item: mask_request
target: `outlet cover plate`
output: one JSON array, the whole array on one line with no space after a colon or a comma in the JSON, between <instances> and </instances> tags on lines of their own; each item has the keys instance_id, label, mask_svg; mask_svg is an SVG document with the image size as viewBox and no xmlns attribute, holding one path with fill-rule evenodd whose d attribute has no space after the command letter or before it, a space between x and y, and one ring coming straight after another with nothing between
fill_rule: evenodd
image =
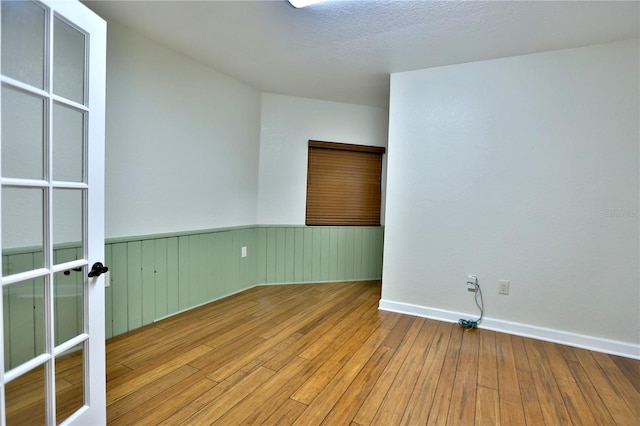
<instances>
[{"instance_id":1,"label":"outlet cover plate","mask_svg":"<svg viewBox=\"0 0 640 426\"><path fill-rule=\"evenodd\" d=\"M510 283L508 280L499 280L499 284L498 293L504 295L509 295L509 291Z\"/></svg>"}]
</instances>

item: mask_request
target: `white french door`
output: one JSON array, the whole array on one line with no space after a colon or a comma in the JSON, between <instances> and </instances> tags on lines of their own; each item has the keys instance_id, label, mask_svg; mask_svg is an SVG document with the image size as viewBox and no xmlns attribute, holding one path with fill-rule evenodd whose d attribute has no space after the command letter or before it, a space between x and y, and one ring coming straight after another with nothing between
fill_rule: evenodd
<instances>
[{"instance_id":1,"label":"white french door","mask_svg":"<svg viewBox=\"0 0 640 426\"><path fill-rule=\"evenodd\" d=\"M104 305L104 268L100 263L104 256L104 147L106 23L78 1L30 0L2 1L0 11L0 84L0 237L2 252L0 307L0 425L25 424L106 424Z\"/></svg>"}]
</instances>

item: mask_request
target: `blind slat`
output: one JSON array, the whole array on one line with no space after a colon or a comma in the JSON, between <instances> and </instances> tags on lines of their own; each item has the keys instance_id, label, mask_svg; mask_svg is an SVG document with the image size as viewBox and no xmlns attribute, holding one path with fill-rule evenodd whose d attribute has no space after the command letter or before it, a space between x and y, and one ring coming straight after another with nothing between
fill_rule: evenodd
<instances>
[{"instance_id":1,"label":"blind slat","mask_svg":"<svg viewBox=\"0 0 640 426\"><path fill-rule=\"evenodd\" d=\"M385 148L309 141L306 225L380 225L381 181L382 157Z\"/></svg>"}]
</instances>

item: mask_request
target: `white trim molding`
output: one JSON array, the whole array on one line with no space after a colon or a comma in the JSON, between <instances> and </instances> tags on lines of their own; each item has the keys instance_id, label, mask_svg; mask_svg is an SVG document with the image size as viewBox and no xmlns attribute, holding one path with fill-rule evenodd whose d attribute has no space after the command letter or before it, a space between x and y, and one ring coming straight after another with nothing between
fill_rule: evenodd
<instances>
[{"instance_id":1,"label":"white trim molding","mask_svg":"<svg viewBox=\"0 0 640 426\"><path fill-rule=\"evenodd\" d=\"M609 354L636 359L640 359L640 345L606 339L559 330L551 329L520 323L484 317L479 328L541 340ZM468 314L411 304L381 299L379 303L379 310L387 311L455 323L461 318L466 318Z\"/></svg>"}]
</instances>

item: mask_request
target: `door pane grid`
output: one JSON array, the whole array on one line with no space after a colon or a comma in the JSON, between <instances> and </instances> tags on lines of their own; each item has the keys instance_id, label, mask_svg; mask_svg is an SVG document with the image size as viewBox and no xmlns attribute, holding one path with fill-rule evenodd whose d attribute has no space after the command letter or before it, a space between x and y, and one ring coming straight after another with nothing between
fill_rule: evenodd
<instances>
[{"instance_id":1,"label":"door pane grid","mask_svg":"<svg viewBox=\"0 0 640 426\"><path fill-rule=\"evenodd\" d=\"M41 130L35 129L34 138L35 146L40 145L40 149L36 148L35 153L39 150L43 155L41 160L30 161L34 166L30 175L24 176L12 173L6 168L12 165L10 153L3 152L3 159L7 158L2 171L3 189L15 188L14 192L20 188L24 190L39 189L42 203L22 211L27 212L35 212L39 211L44 213L38 221L41 225L40 230L34 229L35 235L40 234L40 238L36 238L42 241L41 258L41 268L44 268L45 272L36 265L29 265L27 270L17 270L18 275L14 278L25 278L31 275L38 275L41 284L38 296L32 294L25 298L19 294L22 289L30 291L31 285L29 280L15 283L10 282L14 280L2 280L3 296L3 304L19 314L30 311L31 300L41 302L33 304L34 322L25 324L19 317L14 322L17 328L27 326L26 330L15 329L15 333L23 333L31 328L35 333L31 344L35 345L31 351L33 355L29 356L29 352L22 351L20 355L30 357L25 359L21 358L9 359L10 364L4 367L2 373L8 372L3 379L3 385L0 394L2 398L3 413L7 413L4 399L8 396L5 391L4 380L8 379L13 381L23 377L27 377L39 368L43 375L44 382L37 386L44 390L43 396L44 408L44 419L46 424L55 424L56 418L55 359L53 355L55 351L55 337L57 331L61 334L60 338L73 341L84 342L88 336L84 334L85 328L83 323L80 330L75 326L72 335L65 336L63 330L56 330L56 315L54 297L54 275L53 268L55 263L54 252L55 235L54 224L55 219L62 220L65 216L64 210L60 210L56 218L53 211L55 206L54 187L53 181L55 173L54 165L55 155L53 148L54 131L62 129L62 133L57 133L61 140L64 138L69 139L69 132L75 133L81 146L76 141L76 146L69 147L69 151L60 153L58 164L61 170L58 180L62 183L61 187L65 187L64 181L74 180L84 184L86 181L83 164L85 159L84 148L86 137L86 114L84 78L82 78L80 90L71 88L71 91L66 91L65 84L60 84L62 94L70 93L72 98L52 94L54 68L51 64L53 59L51 54L53 50L55 41L53 35L54 31L58 28L57 34L71 33L72 37L79 38L71 32L76 30L46 9L43 9L46 15L43 38L44 46L41 85L34 87L27 78L25 82L7 77L2 72L3 102L6 98L5 91L10 90L7 94L14 93L18 96L23 96L17 100L25 99L35 106L38 99L42 100L40 110L35 109L36 117L40 116ZM79 111L80 125L75 125L75 130L71 129L64 132L64 120L58 122L59 127L54 130L54 110L57 104L61 108L69 108L65 110L59 109L59 113L64 113L68 116L74 111ZM69 166L64 163L65 155L73 151L79 151L81 167L72 175L77 179L69 179L69 175L65 175L64 168ZM86 211L84 191L85 193L86 185L80 191L80 212ZM70 60L68 55L57 61L57 67L63 71L61 75L64 77L65 60ZM84 223L82 219L83 212L80 219L81 229L79 238L83 240L86 235ZM5 123L2 130L5 130L14 117L3 116ZM82 264L86 266L86 248L81 243L81 251L83 256ZM8 134L23 136L24 132L19 128ZM18 151L14 160L18 160L24 156ZM21 307L16 301L22 300L28 304ZM83 54L86 47L84 43L84 34L82 34L82 45ZM80 316L75 315L75 322L85 320ZM33 148L26 147L25 153L34 152ZM3 225L9 219L3 212ZM7 135L3 134L3 147L6 146L6 139ZM20 162L18 161L18 171L24 170L24 166L20 166ZM20 345L14 344L15 350L20 350ZM81 297L85 297L84 290L80 290ZM13 179L15 185L11 185L11 181L3 178ZM17 116L19 124L23 116ZM69 80L67 85L73 85L73 81ZM17 298L9 296L15 292ZM77 293L77 288L73 288L72 292ZM10 419L0 419L0 423ZM44 181L37 179L39 177L43 177ZM18 207L25 208L24 203ZM81 72L85 72L83 64ZM10 268L7 273L12 274ZM32 6L27 4L26 9ZM8 245L3 243L3 248ZM8 354L3 354L5 359ZM36 179L24 179L36 177ZM17 223L23 223L20 219ZM29 229L34 226L30 224ZM4 299L7 299L8 305ZM61 346L67 346L68 343ZM30 231L26 229L22 231ZM38 328L40 332L36 332ZM14 341L18 341L17 337ZM61 341L57 343L65 343Z\"/></svg>"},{"instance_id":2,"label":"door pane grid","mask_svg":"<svg viewBox=\"0 0 640 426\"><path fill-rule=\"evenodd\" d=\"M27 380L39 384L44 410L37 423L56 424L71 415L75 418L100 418L100 406L85 412L75 412L86 404L95 406L88 398L89 357L95 345L89 337L89 297L95 298L95 290L88 290L98 282L87 278L89 254L99 254L95 247L87 244L89 234L87 213L89 205L88 177L89 97L89 32L104 35L104 23L82 6L40 0L33 2L2 2L2 62L0 72L3 112L6 106L4 93L17 93L20 99L40 101L40 107L29 107L42 126L33 131L33 146L38 148L30 170L26 175L20 164L13 165L3 150L1 158L8 161L0 165L0 185L3 191L0 206L3 225L9 216L1 207L5 203L4 189L22 194L37 190L41 201L37 208L40 224L38 228L27 226L38 238L37 261L18 269L11 269L13 262L5 251L6 247L16 247L15 253L28 251L28 244L9 246L3 238L12 234L2 229L3 262L0 277L0 318L5 318L9 312L36 312L39 319L27 324L39 337L33 341L33 355L22 355L8 358L4 323L0 330L0 360L8 359L10 364L0 369L0 424L4 424L11 417L7 383L26 379L38 371L43 380ZM41 12L40 35L26 41L31 50L6 48L6 31L23 32L4 12L10 8L15 17L22 7ZM40 291L20 307L13 302L13 294L29 288L33 280L38 280ZM32 62L40 56L40 71L20 75L20 58L27 57ZM103 86L98 78L91 86L99 95L97 99L103 99ZM102 147L103 139L94 132L102 130L100 120L91 132ZM12 56L15 63L10 67L5 67L7 57ZM98 53L103 54L103 40L99 36ZM67 390L72 391L73 403L66 401ZM11 121L3 113L1 125ZM0 139L4 151L6 135L2 134ZM23 152L33 155L33 148L24 148ZM103 69L102 60L97 60L97 70ZM13 158L21 158L19 145ZM18 128L13 134L21 135L25 132ZM96 111L103 112L103 108L96 104ZM93 401L102 401L105 396L99 396ZM22 330L16 328L12 333L19 334ZM18 218L19 207L13 215ZM18 318L13 324L22 324ZM63 399L57 402L56 394ZM90 30L85 31L77 23Z\"/></svg>"},{"instance_id":3,"label":"door pane grid","mask_svg":"<svg viewBox=\"0 0 640 426\"><path fill-rule=\"evenodd\" d=\"M2 110L2 164L3 176L13 178L35 179L39 180L45 179L44 170L44 140L46 125L47 107L46 96L34 95L26 91L3 85L2 90L2 99L5 106Z\"/></svg>"},{"instance_id":4,"label":"door pane grid","mask_svg":"<svg viewBox=\"0 0 640 426\"><path fill-rule=\"evenodd\" d=\"M34 2L19 4L15 2L8 2L2 5L2 27L8 29L4 34L6 48L2 49L2 61L3 65L2 74L11 76L32 86L46 89L46 69L47 63L45 42L48 31L48 12L45 6Z\"/></svg>"},{"instance_id":5,"label":"door pane grid","mask_svg":"<svg viewBox=\"0 0 640 426\"><path fill-rule=\"evenodd\" d=\"M0 81L3 87L9 87L35 96L39 96L44 98L50 95L46 90L37 88L24 83L18 80L13 79L4 75L0 75Z\"/></svg>"},{"instance_id":6,"label":"door pane grid","mask_svg":"<svg viewBox=\"0 0 640 426\"><path fill-rule=\"evenodd\" d=\"M53 137L53 111L54 105L51 95L52 91L53 61L52 55L54 46L53 36L53 14L49 10L48 17L47 60L47 82L48 100L47 123L47 132L45 142L47 160L45 164L45 175L48 183L46 203L45 232L46 246L45 263L50 272L46 277L45 300L45 312L47 329L46 338L47 353L52 355L54 351L54 337L55 327L53 323L54 319L53 292L53 275L51 271L54 264L53 243L53 189L51 184L53 175L52 167L53 151L52 145ZM55 398L55 359L53 355L46 364L45 386L46 392L46 421L48 425L54 424L56 403Z\"/></svg>"}]
</instances>

